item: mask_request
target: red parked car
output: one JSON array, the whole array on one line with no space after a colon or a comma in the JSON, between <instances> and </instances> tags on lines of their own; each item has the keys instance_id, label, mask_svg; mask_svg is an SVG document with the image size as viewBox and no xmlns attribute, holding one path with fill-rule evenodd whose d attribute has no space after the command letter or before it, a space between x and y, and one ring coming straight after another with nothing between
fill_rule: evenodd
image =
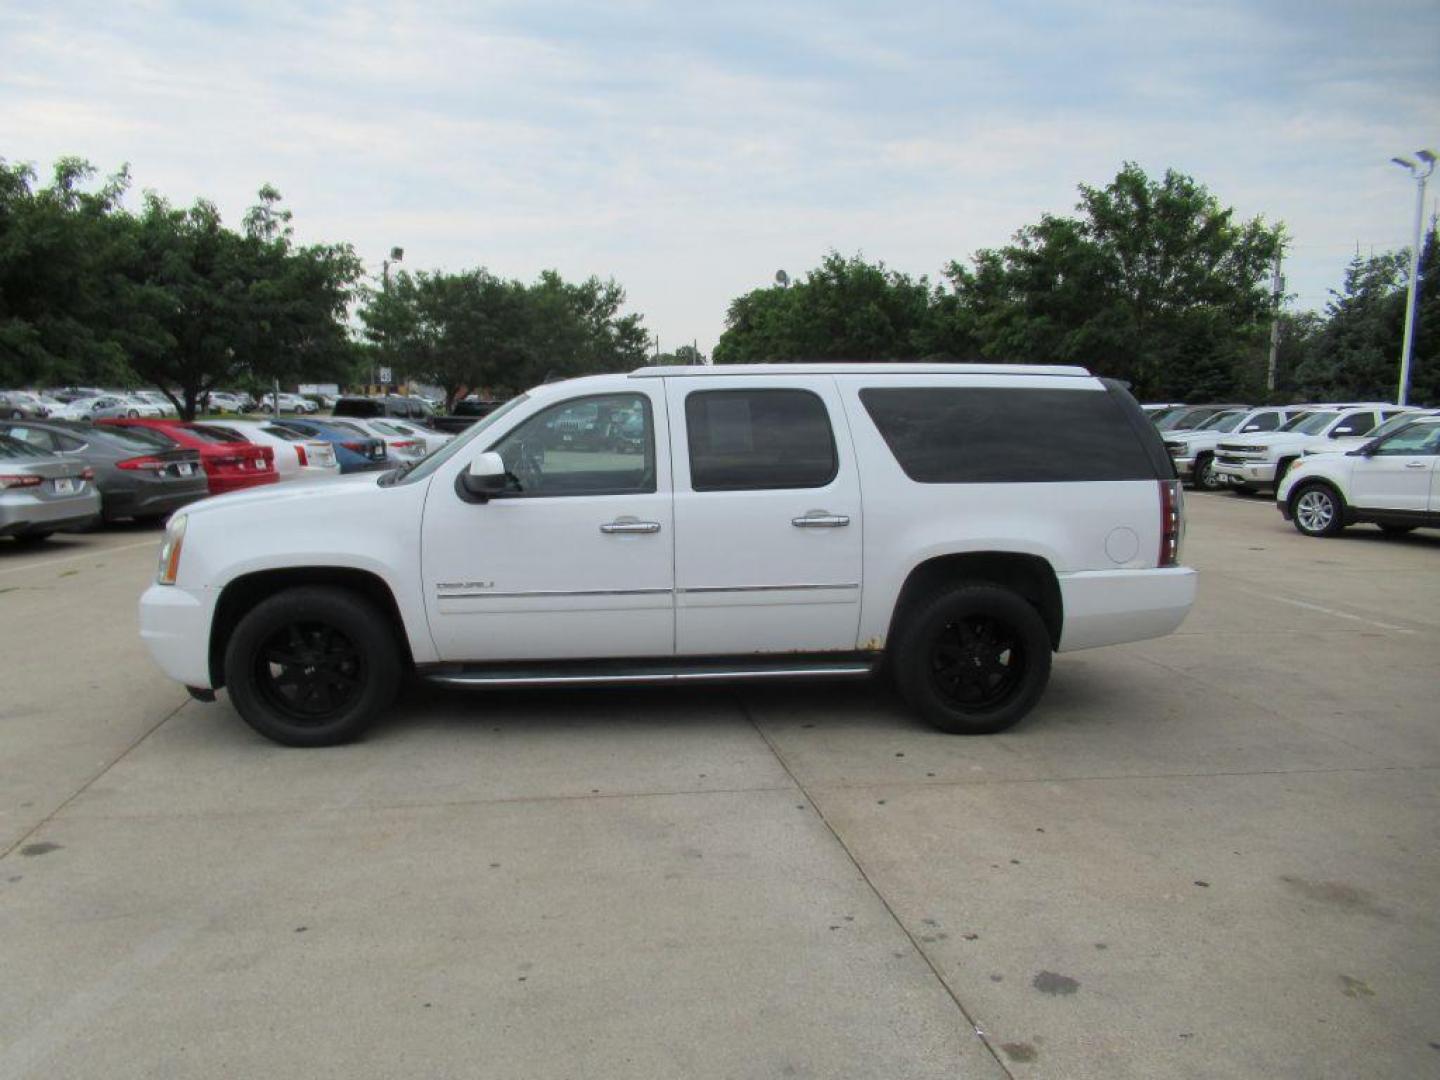
<instances>
[{"instance_id":1,"label":"red parked car","mask_svg":"<svg viewBox=\"0 0 1440 1080\"><path fill-rule=\"evenodd\" d=\"M215 495L277 482L278 474L275 468L273 448L235 440L230 433L216 430L202 423L188 423L174 419L156 418L114 418L96 420L95 424L144 429L165 436L178 445L199 451L202 465L207 475L210 495Z\"/></svg>"}]
</instances>

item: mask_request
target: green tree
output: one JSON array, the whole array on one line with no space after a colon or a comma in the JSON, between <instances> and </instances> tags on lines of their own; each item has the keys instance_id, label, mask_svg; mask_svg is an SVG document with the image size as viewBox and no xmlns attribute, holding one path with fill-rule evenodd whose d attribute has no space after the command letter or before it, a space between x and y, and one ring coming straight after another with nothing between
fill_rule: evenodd
<instances>
[{"instance_id":1,"label":"green tree","mask_svg":"<svg viewBox=\"0 0 1440 1080\"><path fill-rule=\"evenodd\" d=\"M123 381L131 376L114 332L117 320L123 318L123 284L112 271L117 247L123 244L127 220L119 204L129 185L128 169L123 168L90 191L85 186L97 173L92 165L75 157L57 161L49 185L36 188L34 171L29 165L0 163L0 385L21 385L80 381Z\"/></svg>"},{"instance_id":2,"label":"green tree","mask_svg":"<svg viewBox=\"0 0 1440 1080\"><path fill-rule=\"evenodd\" d=\"M371 292L360 315L371 339L410 374L443 387L450 403L466 391L482 387L495 394L511 393L548 379L632 368L644 363L646 336L639 314L622 314L625 293L617 283L593 278L573 284L548 270L533 284L500 279L483 268L459 273L402 272L394 278L388 292Z\"/></svg>"},{"instance_id":3,"label":"green tree","mask_svg":"<svg viewBox=\"0 0 1440 1080\"><path fill-rule=\"evenodd\" d=\"M714 351L715 363L788 362L811 360L885 360L913 358L931 350L936 336L930 327L930 285L924 277L917 280L857 255L848 259L831 250L817 268L789 286L758 289L733 300L727 312L726 327Z\"/></svg>"},{"instance_id":4,"label":"green tree","mask_svg":"<svg viewBox=\"0 0 1440 1080\"><path fill-rule=\"evenodd\" d=\"M1262 375L1271 304L1267 284L1269 266L1284 239L1282 230L1257 219L1241 222L1201 184L1171 169L1155 182L1136 165L1127 163L1111 183L1102 188L1082 185L1077 218L1048 216L1020 231L1011 246L977 253L970 268L954 262L945 271L960 311L969 312L975 342L986 357L1024 362L1076 362L1131 382L1139 395L1156 397L1225 396L1255 385Z\"/></svg>"}]
</instances>

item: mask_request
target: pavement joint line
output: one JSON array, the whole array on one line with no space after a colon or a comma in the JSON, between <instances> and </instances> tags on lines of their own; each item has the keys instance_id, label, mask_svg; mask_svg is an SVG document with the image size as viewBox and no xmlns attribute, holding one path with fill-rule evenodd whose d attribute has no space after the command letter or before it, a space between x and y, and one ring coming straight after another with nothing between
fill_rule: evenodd
<instances>
[{"instance_id":1,"label":"pavement joint line","mask_svg":"<svg viewBox=\"0 0 1440 1080\"><path fill-rule=\"evenodd\" d=\"M737 693L735 699L742 714L765 743L867 886L921 959L1004 1075L1014 1080L1014 1074L1003 1061L987 1034L962 1002L954 989L941 973L916 937L907 927L805 786L795 774L783 754L756 719L744 697Z\"/></svg>"},{"instance_id":2,"label":"pavement joint line","mask_svg":"<svg viewBox=\"0 0 1440 1080\"><path fill-rule=\"evenodd\" d=\"M1417 631L1396 625L1366 618L1339 610L1308 602L1271 594L1258 593L1257 595L1267 599L1346 620L1361 622L1379 628L1405 634L1413 634Z\"/></svg>"},{"instance_id":3,"label":"pavement joint line","mask_svg":"<svg viewBox=\"0 0 1440 1080\"><path fill-rule=\"evenodd\" d=\"M132 544L100 547L86 552L35 561L16 566L0 566L0 575L24 572L30 572L50 566L88 559L101 558L112 553L134 550L144 547L158 547L160 540L158 536L153 539Z\"/></svg>"},{"instance_id":4,"label":"pavement joint line","mask_svg":"<svg viewBox=\"0 0 1440 1080\"><path fill-rule=\"evenodd\" d=\"M74 792L16 840L0 854L0 860L7 858L30 838L50 823L73 802L116 765L138 747L156 731L188 704L190 699L188 697L163 716L133 741L119 754L87 780Z\"/></svg>"},{"instance_id":5,"label":"pavement joint line","mask_svg":"<svg viewBox=\"0 0 1440 1080\"><path fill-rule=\"evenodd\" d=\"M625 791L555 795L460 799L436 801L369 804L350 802L300 808L118 813L88 813L80 808L67 815L67 820L86 821L137 821L192 820L281 816L290 818L354 812L369 813L415 810L433 810L457 807L576 802L592 800L677 797L792 792L791 786L764 786L743 788L683 789L629 792Z\"/></svg>"},{"instance_id":6,"label":"pavement joint line","mask_svg":"<svg viewBox=\"0 0 1440 1080\"><path fill-rule=\"evenodd\" d=\"M1252 770L1166 773L1106 774L1067 776L971 778L967 777L844 783L824 783L813 785L815 790L831 792L923 789L931 787L991 786L1010 784L1071 783L1253 777L1323 775L1350 773L1416 772L1440 770L1440 764L1431 765L1348 767L1282 770Z\"/></svg>"}]
</instances>

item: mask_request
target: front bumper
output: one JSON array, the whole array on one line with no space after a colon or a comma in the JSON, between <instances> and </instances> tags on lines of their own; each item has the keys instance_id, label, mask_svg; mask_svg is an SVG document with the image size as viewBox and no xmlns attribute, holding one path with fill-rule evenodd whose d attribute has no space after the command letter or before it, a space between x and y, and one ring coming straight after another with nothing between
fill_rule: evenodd
<instances>
[{"instance_id":1,"label":"front bumper","mask_svg":"<svg viewBox=\"0 0 1440 1080\"><path fill-rule=\"evenodd\" d=\"M1187 480L1193 477L1194 472L1195 460L1193 457L1173 457L1172 460L1178 477L1183 480Z\"/></svg>"},{"instance_id":2,"label":"front bumper","mask_svg":"<svg viewBox=\"0 0 1440 1080\"><path fill-rule=\"evenodd\" d=\"M195 593L180 587L152 584L142 595L139 604L139 626L141 639L154 662L169 677L188 686L212 688L209 660L210 625L214 603L211 589L205 589Z\"/></svg>"},{"instance_id":3,"label":"front bumper","mask_svg":"<svg viewBox=\"0 0 1440 1080\"><path fill-rule=\"evenodd\" d=\"M1063 607L1063 629L1058 651L1063 652L1165 636L1179 627L1193 606L1196 590L1197 572L1187 567L1083 572L1058 575Z\"/></svg>"},{"instance_id":4,"label":"front bumper","mask_svg":"<svg viewBox=\"0 0 1440 1080\"><path fill-rule=\"evenodd\" d=\"M1244 485L1273 484L1277 465L1270 462L1247 463L1242 465L1218 462L1214 465L1214 472L1219 476L1225 477L1227 483Z\"/></svg>"},{"instance_id":5,"label":"front bumper","mask_svg":"<svg viewBox=\"0 0 1440 1080\"><path fill-rule=\"evenodd\" d=\"M108 521L124 518L160 517L171 513L201 499L209 497L208 482L202 474L192 480L163 482L155 481L144 481L129 489L102 491L104 517Z\"/></svg>"}]
</instances>

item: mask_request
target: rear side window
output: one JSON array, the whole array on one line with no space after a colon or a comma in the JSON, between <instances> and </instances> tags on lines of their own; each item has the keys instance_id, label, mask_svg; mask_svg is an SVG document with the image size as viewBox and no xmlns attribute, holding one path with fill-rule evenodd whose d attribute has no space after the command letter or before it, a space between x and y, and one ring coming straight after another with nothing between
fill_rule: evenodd
<instances>
[{"instance_id":1,"label":"rear side window","mask_svg":"<svg viewBox=\"0 0 1440 1080\"><path fill-rule=\"evenodd\" d=\"M795 389L746 389L692 392L685 401L692 490L701 491L812 488L828 485L838 473L838 456L828 413L823 401L813 392Z\"/></svg>"},{"instance_id":2,"label":"rear side window","mask_svg":"<svg viewBox=\"0 0 1440 1080\"><path fill-rule=\"evenodd\" d=\"M914 387L862 389L860 399L906 475L919 483L1016 483L1137 480L1155 480L1157 471L1122 410L1110 394L1099 391L1005 388Z\"/></svg>"}]
</instances>

